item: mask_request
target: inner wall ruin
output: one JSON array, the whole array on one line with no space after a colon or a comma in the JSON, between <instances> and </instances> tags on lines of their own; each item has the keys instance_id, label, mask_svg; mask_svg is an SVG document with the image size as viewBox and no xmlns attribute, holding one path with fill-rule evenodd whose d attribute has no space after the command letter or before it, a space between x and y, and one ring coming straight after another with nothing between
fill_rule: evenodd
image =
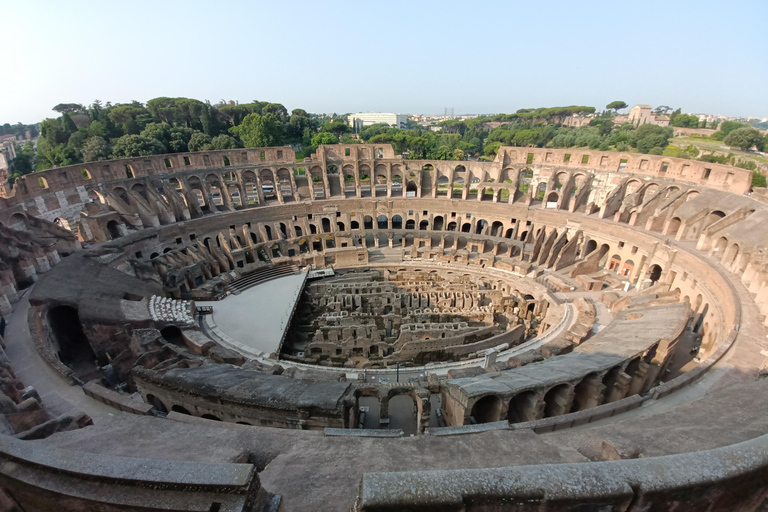
<instances>
[{"instance_id":1,"label":"inner wall ruin","mask_svg":"<svg viewBox=\"0 0 768 512\"><path fill-rule=\"evenodd\" d=\"M515 278L508 283L488 279L473 272L455 273L449 270L430 270L381 267L362 271L352 270L307 286L282 352L312 365L324 361L339 362L348 367L381 368L392 362L411 362L421 365L431 362L458 360L462 356L498 346L508 348L536 335L549 306L545 300L537 302L533 294L520 292L512 286L525 289L525 279ZM537 294L541 296L546 289L539 284Z\"/></svg>"},{"instance_id":2,"label":"inner wall ruin","mask_svg":"<svg viewBox=\"0 0 768 512\"><path fill-rule=\"evenodd\" d=\"M0 459L0 499L20 510L138 510L150 501L157 510L514 510L523 500L531 510L566 510L599 504L609 510L676 510L687 499L711 510L758 510L766 505L767 397L761 377L765 359L767 207L747 196L752 172L724 165L641 154L501 147L494 162L405 160L386 145L320 146L314 156L299 163L290 147L245 149L154 156L70 166L23 176L14 189L0 189L0 313L9 322L3 345ZM255 310L240 300L288 280L298 288ZM232 337L222 312L235 307L249 327ZM38 354L48 380L21 358L20 346ZM404 477L423 491L415 498L401 488ZM558 474L579 485L562 488L547 475ZM280 343L260 344L267 324Z\"/></svg>"}]
</instances>

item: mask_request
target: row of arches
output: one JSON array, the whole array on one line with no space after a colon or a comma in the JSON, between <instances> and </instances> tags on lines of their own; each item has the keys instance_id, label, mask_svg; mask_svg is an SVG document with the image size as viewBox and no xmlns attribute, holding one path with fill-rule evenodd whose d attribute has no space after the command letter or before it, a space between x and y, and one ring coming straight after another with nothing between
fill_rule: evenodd
<instances>
[{"instance_id":1,"label":"row of arches","mask_svg":"<svg viewBox=\"0 0 768 512\"><path fill-rule=\"evenodd\" d=\"M519 423L557 416L589 409L644 391L652 381L652 375L648 375L647 369L653 361L656 354L656 346L643 356L634 358L623 365L617 365L604 372L595 371L589 373L576 383L560 383L545 389L529 389L518 392L510 398L495 394L489 394L476 400L470 409L469 416L469 423L487 423L506 420L511 423Z\"/></svg>"}]
</instances>

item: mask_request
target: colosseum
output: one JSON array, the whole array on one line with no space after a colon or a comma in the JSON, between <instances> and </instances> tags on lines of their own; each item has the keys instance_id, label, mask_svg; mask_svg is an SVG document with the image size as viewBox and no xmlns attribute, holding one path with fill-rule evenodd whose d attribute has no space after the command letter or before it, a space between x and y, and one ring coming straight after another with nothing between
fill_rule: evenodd
<instances>
[{"instance_id":1,"label":"colosseum","mask_svg":"<svg viewBox=\"0 0 768 512\"><path fill-rule=\"evenodd\" d=\"M162 155L83 164L34 173L0 189L1 368L0 510L13 511L481 511L768 511L768 386L763 379L768 347L765 316L768 312L768 207L749 195L752 171L725 165L633 153L502 147L493 162L405 160L388 145L321 145L313 156L298 163L290 146Z\"/></svg>"}]
</instances>

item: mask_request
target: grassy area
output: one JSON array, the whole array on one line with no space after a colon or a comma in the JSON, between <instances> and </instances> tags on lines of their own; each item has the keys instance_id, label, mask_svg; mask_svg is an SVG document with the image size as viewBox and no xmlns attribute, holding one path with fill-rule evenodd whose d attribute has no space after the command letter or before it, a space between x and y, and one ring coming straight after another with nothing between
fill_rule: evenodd
<instances>
[{"instance_id":1,"label":"grassy area","mask_svg":"<svg viewBox=\"0 0 768 512\"><path fill-rule=\"evenodd\" d=\"M736 148L731 148L727 146L721 141L714 140L709 138L686 136L676 137L669 140L669 144L684 149L691 145L697 148L703 153L714 153L727 155L731 153L738 159L755 162L759 165L763 165L768 164L768 158L764 156L751 152L742 151Z\"/></svg>"}]
</instances>

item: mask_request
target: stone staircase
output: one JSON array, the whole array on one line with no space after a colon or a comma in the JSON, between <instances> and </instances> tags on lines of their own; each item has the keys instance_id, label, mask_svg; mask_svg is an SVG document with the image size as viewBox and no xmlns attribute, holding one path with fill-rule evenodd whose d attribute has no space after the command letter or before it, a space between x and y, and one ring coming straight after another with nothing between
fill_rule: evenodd
<instances>
[{"instance_id":1,"label":"stone staircase","mask_svg":"<svg viewBox=\"0 0 768 512\"><path fill-rule=\"evenodd\" d=\"M296 265L288 264L279 264L274 266L263 267L231 283L229 287L234 294L238 294L252 287L274 279L291 275L298 273L299 269Z\"/></svg>"}]
</instances>

